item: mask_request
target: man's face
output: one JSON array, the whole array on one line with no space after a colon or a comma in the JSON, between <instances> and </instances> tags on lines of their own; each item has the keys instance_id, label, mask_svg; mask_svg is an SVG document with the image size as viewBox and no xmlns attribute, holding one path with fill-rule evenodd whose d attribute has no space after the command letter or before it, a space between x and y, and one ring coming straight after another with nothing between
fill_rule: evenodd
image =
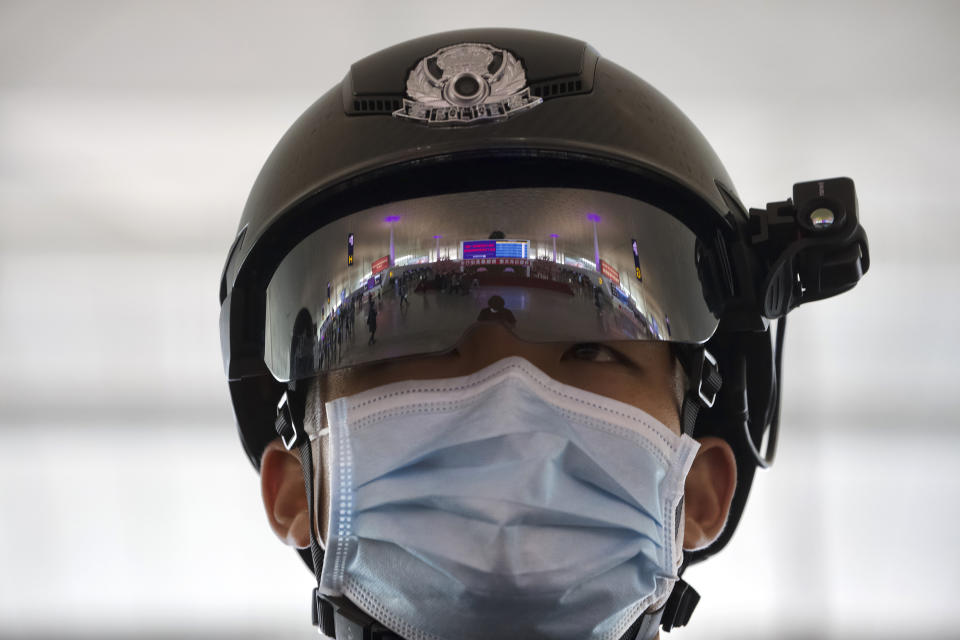
<instances>
[{"instance_id":1,"label":"man's face","mask_svg":"<svg viewBox=\"0 0 960 640\"><path fill-rule=\"evenodd\" d=\"M466 376L509 356L520 356L557 381L640 408L680 435L680 406L683 392L682 371L667 343L628 341L605 343L530 343L519 340L502 323L482 322L476 324L453 350L443 354L407 358L337 370L317 379L308 404L307 419L322 419L318 408L328 401L398 381L418 379L438 379ZM726 442L717 438L700 438L701 448L688 475L685 490L685 548L698 548L713 540L722 530L736 483L736 469L732 451ZM278 440L269 445L263 456L261 468L263 498L271 524L278 536L289 544L303 548L310 543L302 472L298 457L292 452L286 452ZM318 492L316 533L323 540L327 529L329 489L322 480L328 438L320 439L320 484Z\"/></svg>"}]
</instances>

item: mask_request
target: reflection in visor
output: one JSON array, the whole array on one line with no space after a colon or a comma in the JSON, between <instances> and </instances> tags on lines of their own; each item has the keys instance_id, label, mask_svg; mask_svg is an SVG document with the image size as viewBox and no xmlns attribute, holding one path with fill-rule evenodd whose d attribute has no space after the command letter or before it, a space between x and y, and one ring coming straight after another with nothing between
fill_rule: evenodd
<instances>
[{"instance_id":1,"label":"reflection in visor","mask_svg":"<svg viewBox=\"0 0 960 640\"><path fill-rule=\"evenodd\" d=\"M579 189L539 188L459 193L414 199L373 208L333 221L301 241L281 262L267 288L265 361L278 380L303 378L332 369L403 356L443 351L453 347L469 327L481 322L500 322L523 340L594 342L629 339L704 342L718 326L716 312L706 302L718 299L705 290L697 269L697 251L702 250L694 234L674 217L647 203L616 194Z\"/></svg>"}]
</instances>

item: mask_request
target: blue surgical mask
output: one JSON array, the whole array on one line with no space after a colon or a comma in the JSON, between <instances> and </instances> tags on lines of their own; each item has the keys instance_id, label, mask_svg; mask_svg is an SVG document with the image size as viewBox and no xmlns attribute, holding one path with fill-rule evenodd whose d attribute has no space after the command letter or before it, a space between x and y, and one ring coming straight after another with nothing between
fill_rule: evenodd
<instances>
[{"instance_id":1,"label":"blue surgical mask","mask_svg":"<svg viewBox=\"0 0 960 640\"><path fill-rule=\"evenodd\" d=\"M330 443L327 476L331 486L329 524L320 588L326 595L343 596L406 640L618 639L642 612L666 602L682 559L681 501L684 481L699 444L687 436L680 436L638 408L555 381L523 359L511 356L467 377L391 384L327 403Z\"/></svg>"}]
</instances>

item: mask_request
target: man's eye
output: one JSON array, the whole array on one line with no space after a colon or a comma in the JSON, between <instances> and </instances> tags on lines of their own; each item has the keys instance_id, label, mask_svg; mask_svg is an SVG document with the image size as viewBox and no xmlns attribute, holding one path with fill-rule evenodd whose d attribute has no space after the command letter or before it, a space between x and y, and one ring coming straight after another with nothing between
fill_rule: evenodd
<instances>
[{"instance_id":1,"label":"man's eye","mask_svg":"<svg viewBox=\"0 0 960 640\"><path fill-rule=\"evenodd\" d=\"M603 345L594 343L582 343L575 345L568 350L567 357L578 360L601 363L606 362L619 362L620 358L609 348Z\"/></svg>"}]
</instances>

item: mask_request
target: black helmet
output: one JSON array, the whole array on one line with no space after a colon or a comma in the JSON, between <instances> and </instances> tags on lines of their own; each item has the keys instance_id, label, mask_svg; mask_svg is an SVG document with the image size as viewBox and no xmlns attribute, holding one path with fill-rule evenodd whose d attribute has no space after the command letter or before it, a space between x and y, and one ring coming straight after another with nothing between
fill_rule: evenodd
<instances>
[{"instance_id":1,"label":"black helmet","mask_svg":"<svg viewBox=\"0 0 960 640\"><path fill-rule=\"evenodd\" d=\"M746 211L714 150L684 114L658 91L577 39L526 30L476 29L432 35L393 46L355 63L342 82L309 107L277 144L252 188L220 281L222 352L243 447L256 467L267 444L280 434L289 447L298 446L309 474L309 443L298 427L303 408L295 399L296 382L341 366L450 348L477 311L453 309L442 325L422 325L360 356L333 337L368 291L405 291L404 286L445 286L442 272L455 270L457 287L478 281L558 291L585 278L595 289L588 302L611 309L608 322L588 338L669 341L684 366L690 383L681 418L686 433L724 437L736 454L738 482L725 532L708 548L686 553L684 567L723 549L737 527L757 466L769 466L775 449L781 389L779 367L786 313L798 305L837 294L853 287L869 266L867 238L859 223L853 181L845 177L793 184L792 198ZM681 579L664 612L638 621L632 631L684 624L697 596ZM382 630L350 604L315 598L315 622L332 637L336 620ZM547 324L516 314L515 331L526 340L563 340L579 330L575 316ZM309 563L319 575L321 552L315 540ZM777 319L777 340L771 339L771 320Z\"/></svg>"}]
</instances>

